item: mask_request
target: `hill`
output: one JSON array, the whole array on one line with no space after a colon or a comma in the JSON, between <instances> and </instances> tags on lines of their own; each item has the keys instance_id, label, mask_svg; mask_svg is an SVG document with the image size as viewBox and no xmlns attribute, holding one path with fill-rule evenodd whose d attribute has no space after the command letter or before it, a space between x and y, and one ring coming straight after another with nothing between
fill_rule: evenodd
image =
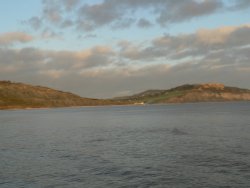
<instances>
[{"instance_id":1,"label":"hill","mask_svg":"<svg viewBox=\"0 0 250 188\"><path fill-rule=\"evenodd\" d=\"M250 90L233 87L225 86L223 84L215 83L208 83L206 84L195 84L191 85L187 84L167 90L149 90L130 96L115 98L115 100L122 101L128 101L139 104L142 103L152 104L157 103L176 103L199 102L203 102L236 101L250 101Z\"/></svg>"},{"instance_id":2,"label":"hill","mask_svg":"<svg viewBox=\"0 0 250 188\"><path fill-rule=\"evenodd\" d=\"M59 107L82 106L92 106L103 105L122 104L116 101L96 99L84 98L68 92L59 91L45 87L39 86L34 86L26 84L20 83L13 83L9 81L0 81L0 109L31 108L40 108Z\"/></svg>"},{"instance_id":3,"label":"hill","mask_svg":"<svg viewBox=\"0 0 250 188\"><path fill-rule=\"evenodd\" d=\"M40 86L36 86L20 83L13 83L9 81L0 81L0 109L12 109L35 108L69 107L74 106L87 106L110 105L139 104L176 103L198 102L229 101L250 101L250 90L233 87L225 86L222 84L214 83L202 84L184 85L167 90L148 90L131 96L119 97L107 100L101 99L84 98L74 94L67 92L60 91L45 87Z\"/></svg>"}]
</instances>

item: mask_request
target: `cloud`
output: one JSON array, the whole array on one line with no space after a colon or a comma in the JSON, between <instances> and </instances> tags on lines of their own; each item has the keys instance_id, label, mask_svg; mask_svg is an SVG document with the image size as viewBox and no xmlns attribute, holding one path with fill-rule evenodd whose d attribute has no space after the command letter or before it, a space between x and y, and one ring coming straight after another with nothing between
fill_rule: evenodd
<instances>
[{"instance_id":1,"label":"cloud","mask_svg":"<svg viewBox=\"0 0 250 188\"><path fill-rule=\"evenodd\" d=\"M200 29L193 33L176 35L167 35L156 37L145 43L138 44L130 41L122 40L115 47L105 46L95 46L91 48L77 51L63 50L65 51L48 50L44 50L36 48L22 48L18 49L10 48L0 48L0 79L7 79L15 81L49 86L58 89L74 92L83 96L90 97L111 97L123 93L134 93L149 89L157 89L168 88L187 83L210 82L222 82L229 85L235 85L250 88L249 75L250 66L249 62L250 56L250 26L249 24L234 26L225 26L213 29ZM11 36L7 43L11 43L18 40ZM1 35L1 38L6 35Z\"/></svg>"},{"instance_id":2,"label":"cloud","mask_svg":"<svg viewBox=\"0 0 250 188\"><path fill-rule=\"evenodd\" d=\"M61 2L63 3L66 10L69 11L70 11L76 7L80 2L80 0L62 0Z\"/></svg>"},{"instance_id":3,"label":"cloud","mask_svg":"<svg viewBox=\"0 0 250 188\"><path fill-rule=\"evenodd\" d=\"M195 0L178 1L164 0L151 1L147 0L135 0L137 1L125 0L118 1L112 0L105 0L98 4L88 5L84 4L80 10L80 15L79 20L88 20L88 24L92 25L92 28L99 27L104 25L124 21L122 20L127 19L128 14L132 14L140 9L153 10L154 16L156 21L162 25L166 23L174 23L183 21L191 19L195 17L211 14L218 10L218 9L222 7L222 2L218 0L195 1ZM142 18L138 22L138 26L149 26L150 22Z\"/></svg>"},{"instance_id":4,"label":"cloud","mask_svg":"<svg viewBox=\"0 0 250 188\"><path fill-rule=\"evenodd\" d=\"M63 70L49 69L51 70L46 70L38 71L38 75L39 74L43 76L49 77L55 79L61 78L64 74L64 73L67 71Z\"/></svg>"},{"instance_id":5,"label":"cloud","mask_svg":"<svg viewBox=\"0 0 250 188\"><path fill-rule=\"evenodd\" d=\"M129 61L146 62L158 64L163 62L172 65L170 72L183 72L183 74L188 74L188 72L196 73L194 71L203 72L206 74L211 75L217 72L227 74L227 71L233 72L235 69L236 73L241 67L241 71L245 70L249 70L250 65L248 64L250 58L248 50L250 50L250 42L249 38L250 34L250 27L246 24L241 26L223 27L211 30L200 30L193 34L174 36L164 36L153 40L151 46L144 47L138 46L134 46L130 43L123 48L121 48L121 54L124 58L128 58ZM221 76L225 82L227 76ZM188 75L192 78L191 74ZM183 76L179 77L183 79ZM209 77L206 77L205 81Z\"/></svg>"},{"instance_id":6,"label":"cloud","mask_svg":"<svg viewBox=\"0 0 250 188\"><path fill-rule=\"evenodd\" d=\"M239 10L248 9L250 6L250 1L248 0L232 0L231 3L232 3L231 6L228 7L228 10L233 11L231 10L235 11Z\"/></svg>"},{"instance_id":7,"label":"cloud","mask_svg":"<svg viewBox=\"0 0 250 188\"><path fill-rule=\"evenodd\" d=\"M200 29L194 33L188 34L183 34L176 36L165 35L161 37L156 38L152 40L151 45L146 46L144 45L140 45L127 42L122 42L117 45L120 46L120 55L125 58L131 60L143 61L170 60L180 60L188 58L201 58L215 51L221 50L225 50L233 48L238 48L243 47L250 44L250 25L246 25L234 26L227 26L214 29Z\"/></svg>"},{"instance_id":8,"label":"cloud","mask_svg":"<svg viewBox=\"0 0 250 188\"><path fill-rule=\"evenodd\" d=\"M43 13L43 18L53 24L59 24L62 20L63 19L62 16L62 6L60 6L59 2L56 0L43 0L43 6L44 4Z\"/></svg>"},{"instance_id":9,"label":"cloud","mask_svg":"<svg viewBox=\"0 0 250 188\"><path fill-rule=\"evenodd\" d=\"M74 24L72 20L66 19L62 21L60 27L65 28L67 28L73 26L73 24Z\"/></svg>"},{"instance_id":10,"label":"cloud","mask_svg":"<svg viewBox=\"0 0 250 188\"><path fill-rule=\"evenodd\" d=\"M80 36L78 37L81 38L82 37L86 39L87 38L97 38L97 35L95 34L86 34L88 35Z\"/></svg>"},{"instance_id":11,"label":"cloud","mask_svg":"<svg viewBox=\"0 0 250 188\"><path fill-rule=\"evenodd\" d=\"M149 20L142 18L138 21L137 26L143 28L147 28L152 26L152 24Z\"/></svg>"},{"instance_id":12,"label":"cloud","mask_svg":"<svg viewBox=\"0 0 250 188\"><path fill-rule=\"evenodd\" d=\"M106 66L113 63L112 58L112 54L113 54L112 50L108 47L104 46L97 46L92 48L81 51L62 51L44 50L33 48L11 49L0 48L0 56L1 58L0 65L4 67L8 66L12 66L21 71L31 71L34 73L42 71L43 72L49 70L57 70L74 71L78 71L82 69L88 69L90 68Z\"/></svg>"},{"instance_id":13,"label":"cloud","mask_svg":"<svg viewBox=\"0 0 250 188\"><path fill-rule=\"evenodd\" d=\"M215 44L221 44L225 42L227 40L231 33L237 29L236 27L220 27L222 28L214 29L215 30L202 29L198 30L197 34L197 39L200 43L212 45Z\"/></svg>"},{"instance_id":14,"label":"cloud","mask_svg":"<svg viewBox=\"0 0 250 188\"><path fill-rule=\"evenodd\" d=\"M193 18L207 15L211 14L223 7L222 1L216 0L207 0L201 1L189 0L187 1L178 1L177 0L175 4L170 2L165 6L170 6L166 9L162 9L159 16L157 20L160 24L173 23L180 22L192 19Z\"/></svg>"},{"instance_id":15,"label":"cloud","mask_svg":"<svg viewBox=\"0 0 250 188\"><path fill-rule=\"evenodd\" d=\"M97 26L103 25L109 23L111 23L113 20L118 19L122 16L122 13L118 11L118 10L113 2L109 1L105 1L105 2L99 4L89 5L86 4L81 7L80 12L80 16L79 14L81 20L84 19L90 20L93 25L99 25Z\"/></svg>"},{"instance_id":16,"label":"cloud","mask_svg":"<svg viewBox=\"0 0 250 188\"><path fill-rule=\"evenodd\" d=\"M57 33L50 28L45 28L41 33L41 38L44 39L62 39L63 38L61 33Z\"/></svg>"},{"instance_id":17,"label":"cloud","mask_svg":"<svg viewBox=\"0 0 250 188\"><path fill-rule=\"evenodd\" d=\"M113 28L119 28L121 29L128 28L134 25L145 28L149 27L153 24L157 24L164 26L167 24L177 23L190 20L199 17L212 14L225 7L222 0L187 0L183 1L161 0L151 1L153 0L105 0L96 2L89 4L83 1L77 0L43 0L43 10L41 15L37 15L26 21L35 29L40 28L42 24L46 27L51 26L61 28L68 28L72 27L78 30L91 31L101 27L110 26ZM150 19L150 20L138 14L142 9Z\"/></svg>"},{"instance_id":18,"label":"cloud","mask_svg":"<svg viewBox=\"0 0 250 188\"><path fill-rule=\"evenodd\" d=\"M26 43L31 41L34 40L34 37L28 34L21 32L7 32L9 33L4 33L0 34L0 46L7 46L11 45L15 43Z\"/></svg>"},{"instance_id":19,"label":"cloud","mask_svg":"<svg viewBox=\"0 0 250 188\"><path fill-rule=\"evenodd\" d=\"M39 17L35 16L31 18L27 21L24 23L28 23L32 28L36 30L40 29L43 23L42 22L42 21Z\"/></svg>"},{"instance_id":20,"label":"cloud","mask_svg":"<svg viewBox=\"0 0 250 188\"><path fill-rule=\"evenodd\" d=\"M95 49L90 49L77 52L63 51L45 51L37 49L30 49L26 48L21 50L15 50L11 49L7 50L0 50L1 61L0 62L0 79L6 79L15 81L47 86L66 91L70 91L86 97L96 97L100 98L113 97L125 92L131 94L149 89L161 89L174 87L181 84L189 83L212 82L222 82L229 85L236 85L240 87L246 87L250 88L249 81L249 72L250 68L249 61L249 48L240 48L236 50L219 51L211 53L201 60L188 60L182 63L170 65L167 61L150 65L139 64L135 63L123 65L117 65L112 60L103 64L103 59L99 59L97 64L90 65L88 61L90 57L96 57L101 54L109 56L115 56L114 52L105 47L98 47Z\"/></svg>"}]
</instances>

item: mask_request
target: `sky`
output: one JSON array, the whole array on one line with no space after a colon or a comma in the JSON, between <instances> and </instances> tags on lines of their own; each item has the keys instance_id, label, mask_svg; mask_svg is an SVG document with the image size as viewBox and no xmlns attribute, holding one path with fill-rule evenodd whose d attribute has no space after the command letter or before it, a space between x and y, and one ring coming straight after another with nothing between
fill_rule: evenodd
<instances>
[{"instance_id":1,"label":"sky","mask_svg":"<svg viewBox=\"0 0 250 188\"><path fill-rule=\"evenodd\" d=\"M181 85L213 82L250 89L250 0L244 0L27 0L23 1L17 0L2 0L0 7L0 80L7 80L45 86L60 90L72 92L84 97L97 98L108 98L129 95L149 89L167 89Z\"/></svg>"}]
</instances>

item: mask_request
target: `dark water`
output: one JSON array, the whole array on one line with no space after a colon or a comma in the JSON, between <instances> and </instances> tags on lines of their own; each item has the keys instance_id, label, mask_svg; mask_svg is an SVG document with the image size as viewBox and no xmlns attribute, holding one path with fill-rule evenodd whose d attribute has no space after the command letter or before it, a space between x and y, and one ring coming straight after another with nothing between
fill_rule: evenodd
<instances>
[{"instance_id":1,"label":"dark water","mask_svg":"<svg viewBox=\"0 0 250 188\"><path fill-rule=\"evenodd\" d=\"M162 187L192 188L205 187L250 187L250 103L243 102L239 103L207 103L193 104L109 107L73 108L64 109L34 110L0 111L0 188L19 187L31 188L42 187L52 188L57 187L91 187L106 188L121 187L139 187L144 188L151 187L155 188Z\"/></svg>"}]
</instances>

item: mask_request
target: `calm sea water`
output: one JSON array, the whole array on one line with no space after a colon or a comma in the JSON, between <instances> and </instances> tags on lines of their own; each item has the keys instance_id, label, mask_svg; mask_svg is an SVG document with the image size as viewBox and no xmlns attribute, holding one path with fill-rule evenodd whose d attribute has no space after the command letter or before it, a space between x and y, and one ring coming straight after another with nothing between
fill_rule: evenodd
<instances>
[{"instance_id":1,"label":"calm sea water","mask_svg":"<svg viewBox=\"0 0 250 188\"><path fill-rule=\"evenodd\" d=\"M42 187L52 188L63 187L72 188L76 187L97 188L139 187L144 188L151 187L155 188L166 187L189 188L208 187L250 187L250 102L244 102L235 103L211 103L164 105L105 107L65 108L67 109L31 110L0 111L0 188L19 187L31 188Z\"/></svg>"}]
</instances>

